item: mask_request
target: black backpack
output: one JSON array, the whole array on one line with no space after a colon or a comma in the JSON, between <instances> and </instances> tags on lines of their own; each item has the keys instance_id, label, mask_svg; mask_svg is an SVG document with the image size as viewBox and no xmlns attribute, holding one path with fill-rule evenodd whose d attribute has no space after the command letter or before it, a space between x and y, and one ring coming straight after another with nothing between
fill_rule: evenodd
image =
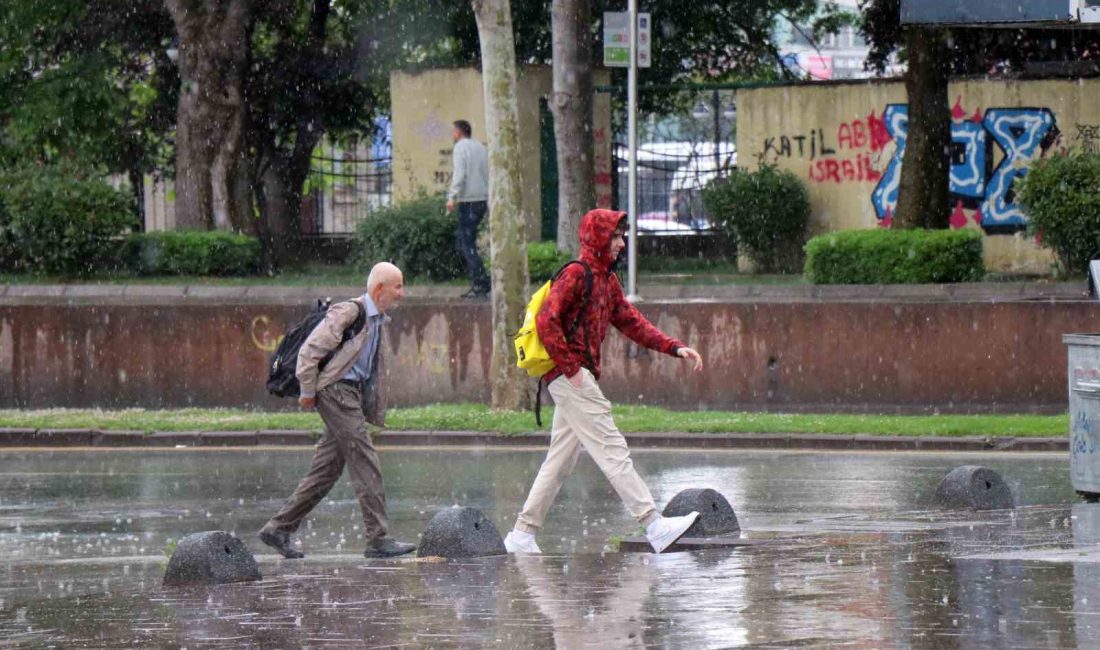
<instances>
[{"instance_id":1,"label":"black backpack","mask_svg":"<svg viewBox=\"0 0 1100 650\"><path fill-rule=\"evenodd\" d=\"M296 368L299 350L308 337L323 319L332 305L331 298L318 301L305 318L289 329L273 354L269 364L269 374L266 384L269 393L279 397L299 397L300 387L296 374ZM339 346L327 354L319 363L319 370L323 370L339 348L361 332L366 322L366 312L360 301L353 301L358 309L358 317L344 332Z\"/></svg>"}]
</instances>

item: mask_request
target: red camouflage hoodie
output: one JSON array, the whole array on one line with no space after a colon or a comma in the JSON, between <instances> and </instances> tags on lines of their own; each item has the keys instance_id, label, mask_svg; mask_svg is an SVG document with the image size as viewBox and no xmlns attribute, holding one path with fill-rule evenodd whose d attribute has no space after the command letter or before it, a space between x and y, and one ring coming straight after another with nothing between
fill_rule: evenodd
<instances>
[{"instance_id":1,"label":"red camouflage hoodie","mask_svg":"<svg viewBox=\"0 0 1100 650\"><path fill-rule=\"evenodd\" d=\"M642 346L674 356L685 344L664 334L654 326L626 299L621 284L611 268L615 260L610 258L610 246L613 233L627 213L596 208L584 215L579 228L581 251L580 260L587 263L592 271L592 290L576 333L567 342L565 334L576 320L584 300L585 284L585 269L579 264L569 265L553 283L549 294L539 312L536 323L538 334L555 366L544 378L547 384L563 374L570 377L581 368L589 366L589 353L593 364L589 369L598 380L601 368L601 348L609 326L613 325L634 342ZM589 345L588 355L585 351L586 332Z\"/></svg>"}]
</instances>

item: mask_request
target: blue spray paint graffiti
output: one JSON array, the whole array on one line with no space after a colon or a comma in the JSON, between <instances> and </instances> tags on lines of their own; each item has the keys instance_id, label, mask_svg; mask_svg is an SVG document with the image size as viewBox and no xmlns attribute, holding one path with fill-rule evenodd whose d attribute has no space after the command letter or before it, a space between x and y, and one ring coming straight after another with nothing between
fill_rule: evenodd
<instances>
[{"instance_id":1,"label":"blue spray paint graffiti","mask_svg":"<svg viewBox=\"0 0 1100 650\"><path fill-rule=\"evenodd\" d=\"M907 105L897 104L887 105L884 114L883 120L887 132L897 145L894 154L874 191L872 193L872 201L877 217L881 220L890 218L896 209L900 179L901 165L906 143L908 123L908 112Z\"/></svg>"},{"instance_id":2,"label":"blue spray paint graffiti","mask_svg":"<svg viewBox=\"0 0 1100 650\"><path fill-rule=\"evenodd\" d=\"M1054 115L1047 109L988 109L982 124L1006 155L994 171L989 183L989 190L981 206L982 226L1026 226L1028 219L1015 203L1012 188L1013 181L1026 174L1027 164L1040 155L1051 144L1046 138L1055 126Z\"/></svg>"},{"instance_id":3,"label":"blue spray paint graffiti","mask_svg":"<svg viewBox=\"0 0 1100 650\"><path fill-rule=\"evenodd\" d=\"M952 193L974 200L984 199L986 188L988 134L981 124L969 121L952 125L952 159L950 167L950 183L949 188Z\"/></svg>"},{"instance_id":4,"label":"blue spray paint graffiti","mask_svg":"<svg viewBox=\"0 0 1100 650\"><path fill-rule=\"evenodd\" d=\"M1045 153L1057 138L1058 131L1053 113L1047 108L999 108L987 110L981 122L971 120L953 121L951 131L950 190L953 202L959 201L980 212L981 227L988 232L1010 232L1025 228L1029 218L1017 206L1013 189L1014 181L1026 174L1028 164ZM886 107L883 118L887 132L896 144L896 149L871 197L872 204L878 220L888 220L896 210L901 166L904 156L908 124L908 110L905 104L891 104ZM1003 154L1001 161L992 169L994 142Z\"/></svg>"},{"instance_id":5,"label":"blue spray paint graffiti","mask_svg":"<svg viewBox=\"0 0 1100 650\"><path fill-rule=\"evenodd\" d=\"M1085 411L1080 411L1074 416L1071 428L1072 433L1071 448L1071 456L1076 457L1091 454L1097 450L1090 444L1090 436L1091 430L1090 421Z\"/></svg>"}]
</instances>

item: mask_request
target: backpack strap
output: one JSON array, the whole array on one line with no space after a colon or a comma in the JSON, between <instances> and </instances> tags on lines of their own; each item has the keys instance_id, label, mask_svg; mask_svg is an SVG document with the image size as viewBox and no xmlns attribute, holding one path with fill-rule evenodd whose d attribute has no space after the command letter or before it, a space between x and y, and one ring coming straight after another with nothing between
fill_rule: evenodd
<instances>
[{"instance_id":1,"label":"backpack strap","mask_svg":"<svg viewBox=\"0 0 1100 650\"><path fill-rule=\"evenodd\" d=\"M573 264L580 264L585 269L585 289L582 297L582 301L576 317L565 336L566 340L571 340L582 322L590 300L593 287L593 273L589 264L580 260L574 260L567 263L554 275L552 280L556 280L565 270L569 266ZM542 427L541 414L542 391L544 384L544 377L540 377L537 385L535 410L536 426ZM594 372L595 364L591 351L588 329L584 328L585 340L585 353L587 358L589 370Z\"/></svg>"},{"instance_id":2,"label":"backpack strap","mask_svg":"<svg viewBox=\"0 0 1100 650\"><path fill-rule=\"evenodd\" d=\"M582 322L590 300L593 287L593 273L590 267L585 261L575 260L563 266L559 274L570 264L581 264L585 270L585 289L577 315L566 336L567 340L571 339ZM585 342L585 353L587 358L589 371L595 372L595 363L591 353L591 349L589 338L588 328L584 328Z\"/></svg>"},{"instance_id":3,"label":"backpack strap","mask_svg":"<svg viewBox=\"0 0 1100 650\"><path fill-rule=\"evenodd\" d=\"M359 335L365 327L367 316L365 307L362 302L356 299L348 301L356 305L357 309L357 316L349 326L344 331L342 335L341 340L337 347L327 353L318 364L318 371L323 370L332 359L340 348L349 341Z\"/></svg>"},{"instance_id":4,"label":"backpack strap","mask_svg":"<svg viewBox=\"0 0 1100 650\"><path fill-rule=\"evenodd\" d=\"M366 324L367 316L365 305L359 299L353 299L349 301L356 305L357 309L357 317L348 328L346 328L342 336L341 345L349 341L356 336L362 331Z\"/></svg>"}]
</instances>

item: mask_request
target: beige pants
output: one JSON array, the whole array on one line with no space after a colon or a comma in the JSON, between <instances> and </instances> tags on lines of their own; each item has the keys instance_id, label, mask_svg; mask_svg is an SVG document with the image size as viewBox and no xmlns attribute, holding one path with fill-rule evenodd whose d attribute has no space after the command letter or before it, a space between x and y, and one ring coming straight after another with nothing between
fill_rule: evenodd
<instances>
[{"instance_id":1,"label":"beige pants","mask_svg":"<svg viewBox=\"0 0 1100 650\"><path fill-rule=\"evenodd\" d=\"M320 390L317 395L317 409L325 425L324 434L317 445L310 469L280 510L268 523L268 527L291 534L297 531L303 519L329 492L346 468L362 512L365 539L369 542L387 536L387 525L384 489L379 460L372 443L363 413L359 389L343 383L337 383Z\"/></svg>"},{"instance_id":2,"label":"beige pants","mask_svg":"<svg viewBox=\"0 0 1100 650\"><path fill-rule=\"evenodd\" d=\"M611 404L604 396L589 370L582 369L583 385L578 389L564 375L553 381L547 388L556 403L549 452L540 469L515 526L517 530L534 534L542 525L548 510L565 480L574 470L582 445L610 482L634 517L645 526L659 517L651 493L634 468L625 439L615 425L611 416Z\"/></svg>"}]
</instances>

